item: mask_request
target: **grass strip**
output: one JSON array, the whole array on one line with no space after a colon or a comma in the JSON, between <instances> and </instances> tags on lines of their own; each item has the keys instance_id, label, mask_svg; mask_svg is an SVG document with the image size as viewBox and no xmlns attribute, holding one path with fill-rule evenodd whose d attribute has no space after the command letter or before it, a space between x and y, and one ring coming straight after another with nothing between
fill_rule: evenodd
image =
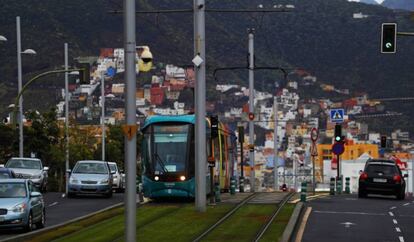
<instances>
[{"instance_id":1,"label":"grass strip","mask_svg":"<svg viewBox=\"0 0 414 242\"><path fill-rule=\"evenodd\" d=\"M262 205L246 205L242 207L226 221L217 228L210 233L203 241L235 241L239 242L246 241L252 241L257 233L260 229L266 222L271 217L272 213L277 207L274 205Z\"/></svg>"},{"instance_id":2,"label":"grass strip","mask_svg":"<svg viewBox=\"0 0 414 242\"><path fill-rule=\"evenodd\" d=\"M51 241L55 239L63 237L67 235L75 232L87 227L91 226L104 220L112 218L117 216L123 213L124 211L123 207L118 207L95 215L86 219L76 222L67 225L56 229L55 230L46 232L36 235L29 239L24 241L36 242Z\"/></svg>"},{"instance_id":3,"label":"grass strip","mask_svg":"<svg viewBox=\"0 0 414 242\"><path fill-rule=\"evenodd\" d=\"M125 226L124 227L125 217L123 213L110 219L108 219L94 225L88 227L57 240L55 242L77 242L82 241L101 242L112 241L123 238ZM146 205L138 208L137 213L136 219L138 228L142 227L167 214L178 211L180 205Z\"/></svg>"},{"instance_id":4,"label":"grass strip","mask_svg":"<svg viewBox=\"0 0 414 242\"><path fill-rule=\"evenodd\" d=\"M282 209L269 227L268 229L262 237L260 241L263 242L279 241L282 237L284 231L295 208L295 204L285 204L285 205Z\"/></svg>"},{"instance_id":5,"label":"grass strip","mask_svg":"<svg viewBox=\"0 0 414 242\"><path fill-rule=\"evenodd\" d=\"M191 241L206 230L227 213L235 205L226 204L222 204L215 206L208 206L206 212L202 213L197 212L193 205L187 205L182 209L170 215L155 221L149 226L138 228L137 235L137 241Z\"/></svg>"}]
</instances>

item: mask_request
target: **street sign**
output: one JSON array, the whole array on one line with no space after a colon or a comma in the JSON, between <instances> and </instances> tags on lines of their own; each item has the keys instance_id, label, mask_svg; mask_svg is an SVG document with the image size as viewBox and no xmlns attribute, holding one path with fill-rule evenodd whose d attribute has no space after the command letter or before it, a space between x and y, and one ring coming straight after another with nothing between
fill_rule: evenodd
<instances>
[{"instance_id":1,"label":"street sign","mask_svg":"<svg viewBox=\"0 0 414 242\"><path fill-rule=\"evenodd\" d=\"M344 113L345 115L344 109L331 109L330 112L330 118L331 122L340 123L342 123L344 120Z\"/></svg>"},{"instance_id":2,"label":"street sign","mask_svg":"<svg viewBox=\"0 0 414 242\"><path fill-rule=\"evenodd\" d=\"M248 116L249 118L249 120L253 121L255 117L254 113L250 112Z\"/></svg>"},{"instance_id":3,"label":"street sign","mask_svg":"<svg viewBox=\"0 0 414 242\"><path fill-rule=\"evenodd\" d=\"M345 148L344 147L344 143L342 142L338 142L332 145L332 153L334 153L336 155L340 155L344 152Z\"/></svg>"},{"instance_id":4,"label":"street sign","mask_svg":"<svg viewBox=\"0 0 414 242\"><path fill-rule=\"evenodd\" d=\"M316 128L312 128L311 133L311 140L314 142L316 142L318 138L319 134L318 129Z\"/></svg>"},{"instance_id":5,"label":"street sign","mask_svg":"<svg viewBox=\"0 0 414 242\"><path fill-rule=\"evenodd\" d=\"M134 135L136 135L137 129L137 125L122 125L122 129L124 133L124 135L129 139L127 140L131 140Z\"/></svg>"}]
</instances>

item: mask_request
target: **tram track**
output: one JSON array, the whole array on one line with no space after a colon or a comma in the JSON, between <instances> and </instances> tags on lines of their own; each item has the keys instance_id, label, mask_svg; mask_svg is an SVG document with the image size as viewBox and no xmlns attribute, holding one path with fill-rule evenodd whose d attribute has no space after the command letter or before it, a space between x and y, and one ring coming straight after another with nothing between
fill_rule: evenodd
<instances>
[{"instance_id":1,"label":"tram track","mask_svg":"<svg viewBox=\"0 0 414 242\"><path fill-rule=\"evenodd\" d=\"M248 204L259 204L253 200L257 199L255 198L260 199L260 193L254 193L243 200L239 203L230 211L214 224L192 241L197 242L207 238L214 230L227 221L238 211L243 207ZM261 227L259 231L256 235L254 241L258 241L265 233L284 206L291 198L295 193L291 192L293 193L286 194L281 201L277 204L277 208L273 211L271 216L265 224ZM268 204L267 202L263 204Z\"/></svg>"},{"instance_id":2,"label":"tram track","mask_svg":"<svg viewBox=\"0 0 414 242\"><path fill-rule=\"evenodd\" d=\"M258 195L258 193L254 193L243 200L230 211L218 221L207 229L207 230L200 235L195 239L194 238L193 242L197 242L204 238L212 231L219 226L235 213L238 210L248 202L253 199Z\"/></svg>"},{"instance_id":3,"label":"tram track","mask_svg":"<svg viewBox=\"0 0 414 242\"><path fill-rule=\"evenodd\" d=\"M286 203L290 200L295 193L293 192L291 192L283 198L283 199L279 204L278 202L277 208L273 213L269 220L264 224L255 237L254 242L258 242L266 232L273 222L283 208Z\"/></svg>"}]
</instances>

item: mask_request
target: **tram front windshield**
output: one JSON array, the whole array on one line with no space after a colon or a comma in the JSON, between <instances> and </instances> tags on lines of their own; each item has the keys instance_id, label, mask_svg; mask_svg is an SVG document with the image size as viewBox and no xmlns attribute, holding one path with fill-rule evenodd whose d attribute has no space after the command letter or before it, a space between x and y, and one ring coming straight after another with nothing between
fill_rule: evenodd
<instances>
[{"instance_id":1,"label":"tram front windshield","mask_svg":"<svg viewBox=\"0 0 414 242\"><path fill-rule=\"evenodd\" d=\"M186 166L188 144L187 139L188 139L189 125L187 124L181 125L173 124L168 125L154 125L148 130L151 134L146 137L151 139L147 141L150 147L149 158L151 161L153 171L155 175L159 175L169 173L185 172Z\"/></svg>"}]
</instances>

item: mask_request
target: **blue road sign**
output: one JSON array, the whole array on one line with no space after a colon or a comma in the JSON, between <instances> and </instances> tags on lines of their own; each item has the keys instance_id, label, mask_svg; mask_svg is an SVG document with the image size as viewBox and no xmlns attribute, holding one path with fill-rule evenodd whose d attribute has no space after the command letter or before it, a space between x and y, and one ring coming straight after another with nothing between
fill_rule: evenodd
<instances>
[{"instance_id":1,"label":"blue road sign","mask_svg":"<svg viewBox=\"0 0 414 242\"><path fill-rule=\"evenodd\" d=\"M345 150L344 143L342 142L338 142L334 144L333 143L331 150L332 150L332 154L333 153L336 155L341 155L344 151Z\"/></svg>"},{"instance_id":2,"label":"blue road sign","mask_svg":"<svg viewBox=\"0 0 414 242\"><path fill-rule=\"evenodd\" d=\"M342 123L344 120L344 113L345 115L344 109L331 109L330 112L330 118L331 122L340 123Z\"/></svg>"}]
</instances>

